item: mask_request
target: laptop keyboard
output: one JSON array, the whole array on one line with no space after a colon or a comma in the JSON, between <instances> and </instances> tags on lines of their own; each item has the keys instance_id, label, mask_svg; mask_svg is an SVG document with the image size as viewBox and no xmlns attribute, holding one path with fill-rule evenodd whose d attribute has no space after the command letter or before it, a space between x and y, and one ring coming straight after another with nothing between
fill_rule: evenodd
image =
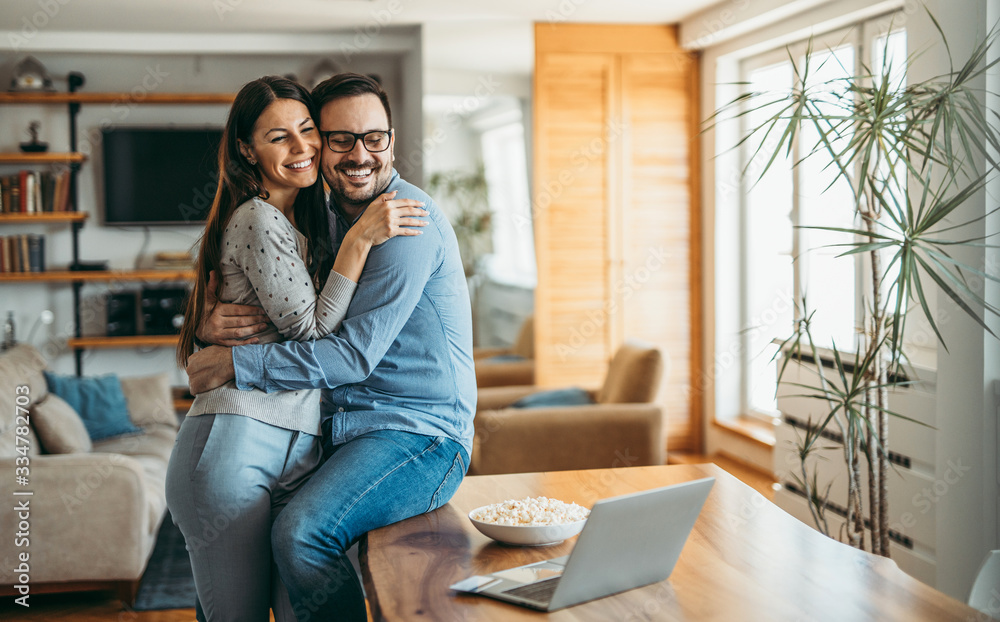
<instances>
[{"instance_id":1,"label":"laptop keyboard","mask_svg":"<svg viewBox=\"0 0 1000 622\"><path fill-rule=\"evenodd\" d=\"M503 591L503 593L538 602L546 605L550 602L552 597L562 575L532 583L526 584Z\"/></svg>"}]
</instances>

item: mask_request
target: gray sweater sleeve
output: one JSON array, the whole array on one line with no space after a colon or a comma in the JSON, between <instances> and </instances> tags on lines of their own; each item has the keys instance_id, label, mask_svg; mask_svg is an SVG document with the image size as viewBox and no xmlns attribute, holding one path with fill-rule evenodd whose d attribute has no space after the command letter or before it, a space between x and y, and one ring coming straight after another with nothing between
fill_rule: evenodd
<instances>
[{"instance_id":1,"label":"gray sweater sleeve","mask_svg":"<svg viewBox=\"0 0 1000 622\"><path fill-rule=\"evenodd\" d=\"M300 248L297 232L278 209L260 200L256 199L243 204L234 212L223 235L223 244L230 261L246 274L261 305L276 328L285 338L300 341L322 338L338 329L358 285L332 270L323 289L317 295L304 262L305 249Z\"/></svg>"}]
</instances>

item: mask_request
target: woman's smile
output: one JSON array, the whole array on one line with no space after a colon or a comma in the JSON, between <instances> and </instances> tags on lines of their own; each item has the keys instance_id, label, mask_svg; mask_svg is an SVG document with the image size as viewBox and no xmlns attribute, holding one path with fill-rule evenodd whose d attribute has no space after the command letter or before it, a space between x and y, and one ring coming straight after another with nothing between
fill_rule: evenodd
<instances>
[{"instance_id":1,"label":"woman's smile","mask_svg":"<svg viewBox=\"0 0 1000 622\"><path fill-rule=\"evenodd\" d=\"M314 168L315 154L312 157L294 162L290 164L286 164L285 167L296 172L301 172L308 171Z\"/></svg>"}]
</instances>

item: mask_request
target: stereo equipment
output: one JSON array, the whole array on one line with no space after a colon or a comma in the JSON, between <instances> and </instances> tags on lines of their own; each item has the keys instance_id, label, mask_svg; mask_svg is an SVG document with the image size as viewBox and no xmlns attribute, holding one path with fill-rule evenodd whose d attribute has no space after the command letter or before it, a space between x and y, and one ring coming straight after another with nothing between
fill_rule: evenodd
<instances>
[{"instance_id":1,"label":"stereo equipment","mask_svg":"<svg viewBox=\"0 0 1000 622\"><path fill-rule=\"evenodd\" d=\"M141 309L143 321L143 335L165 335L178 334L182 324L188 293L187 288L143 288L141 295Z\"/></svg>"},{"instance_id":2,"label":"stereo equipment","mask_svg":"<svg viewBox=\"0 0 1000 622\"><path fill-rule=\"evenodd\" d=\"M107 315L106 335L111 336L130 336L138 334L137 298L137 291L108 294L106 307Z\"/></svg>"}]
</instances>

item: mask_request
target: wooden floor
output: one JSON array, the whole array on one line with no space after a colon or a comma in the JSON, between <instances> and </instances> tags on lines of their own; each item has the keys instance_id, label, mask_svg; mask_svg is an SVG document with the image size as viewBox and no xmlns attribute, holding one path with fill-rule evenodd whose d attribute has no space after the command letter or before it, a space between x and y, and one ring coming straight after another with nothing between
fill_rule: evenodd
<instances>
[{"instance_id":1,"label":"wooden floor","mask_svg":"<svg viewBox=\"0 0 1000 622\"><path fill-rule=\"evenodd\" d=\"M56 594L33 595L30 600L31 607L27 609L14 604L11 598L5 598L0 605L0 619L33 622L66 621L81 622L192 622L196 619L194 609L145 612L136 612L125 606L110 593ZM670 464L693 464L710 462L719 466L755 489L768 499L773 500L773 476L722 455L708 456L693 454L672 454L669 459Z\"/></svg>"},{"instance_id":2,"label":"wooden floor","mask_svg":"<svg viewBox=\"0 0 1000 622\"><path fill-rule=\"evenodd\" d=\"M67 594L44 594L30 596L30 608L24 608L13 603L11 598L5 598L0 607L0 619L37 622L60 621L87 622L192 622L196 619L194 609L144 612L136 612L125 606L111 592L99 593Z\"/></svg>"}]
</instances>

